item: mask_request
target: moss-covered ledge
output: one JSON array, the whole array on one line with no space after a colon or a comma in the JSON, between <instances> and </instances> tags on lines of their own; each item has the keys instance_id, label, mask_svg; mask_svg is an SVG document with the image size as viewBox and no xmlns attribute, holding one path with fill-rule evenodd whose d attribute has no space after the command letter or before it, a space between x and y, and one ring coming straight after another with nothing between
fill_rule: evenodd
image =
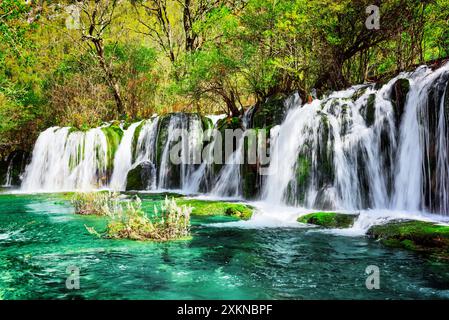
<instances>
[{"instance_id":1,"label":"moss-covered ledge","mask_svg":"<svg viewBox=\"0 0 449 320\"><path fill-rule=\"evenodd\" d=\"M175 202L179 205L187 205L192 207L193 209L191 214L194 216L230 216L238 219L245 220L249 220L254 212L254 208L251 206L246 204L229 202L215 201L204 200L194 199L178 198Z\"/></svg>"},{"instance_id":2,"label":"moss-covered ledge","mask_svg":"<svg viewBox=\"0 0 449 320\"><path fill-rule=\"evenodd\" d=\"M367 233L369 237L380 240L382 244L392 247L398 247L431 255L440 258L449 259L449 226L436 224L437 223L412 220L394 220L385 224L372 226Z\"/></svg>"},{"instance_id":3,"label":"moss-covered ledge","mask_svg":"<svg viewBox=\"0 0 449 320\"><path fill-rule=\"evenodd\" d=\"M326 228L336 228L340 229L353 227L352 226L359 215L357 214L350 214L331 212L315 212L302 216L297 219L298 222L307 224L311 224Z\"/></svg>"}]
</instances>

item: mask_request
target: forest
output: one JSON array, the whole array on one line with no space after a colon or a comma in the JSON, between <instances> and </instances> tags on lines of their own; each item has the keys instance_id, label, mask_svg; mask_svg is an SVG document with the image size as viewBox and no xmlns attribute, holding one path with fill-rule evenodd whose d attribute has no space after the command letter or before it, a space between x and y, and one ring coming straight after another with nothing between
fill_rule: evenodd
<instances>
[{"instance_id":1,"label":"forest","mask_svg":"<svg viewBox=\"0 0 449 320\"><path fill-rule=\"evenodd\" d=\"M413 0L194 0L92 0L70 1L34 0L1 0L0 5L0 157L16 150L30 150L39 132L53 125L77 127L84 130L113 119L138 120L152 115L176 111L199 112L203 114L224 113L238 117L247 107L263 102L269 97L299 92L303 100L358 83L378 81L417 65L444 58L449 55L449 2L442 0L417 1ZM365 10L370 5L378 5L380 29L367 29L366 22L370 13Z\"/></svg>"}]
</instances>

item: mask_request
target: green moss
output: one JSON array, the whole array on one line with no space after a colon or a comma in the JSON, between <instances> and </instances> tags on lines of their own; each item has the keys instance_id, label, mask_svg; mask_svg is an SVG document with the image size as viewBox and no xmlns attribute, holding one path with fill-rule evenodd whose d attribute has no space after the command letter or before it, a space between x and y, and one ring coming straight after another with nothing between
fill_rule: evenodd
<instances>
[{"instance_id":1,"label":"green moss","mask_svg":"<svg viewBox=\"0 0 449 320\"><path fill-rule=\"evenodd\" d=\"M201 117L202 127L203 131L205 131L209 129L213 129L213 123L211 119L207 117L201 116L199 117Z\"/></svg>"},{"instance_id":2,"label":"green moss","mask_svg":"<svg viewBox=\"0 0 449 320\"><path fill-rule=\"evenodd\" d=\"M298 185L304 185L307 181L310 174L310 162L307 156L303 155L298 156L298 160L296 172L296 177Z\"/></svg>"},{"instance_id":3,"label":"green moss","mask_svg":"<svg viewBox=\"0 0 449 320\"><path fill-rule=\"evenodd\" d=\"M358 214L345 214L333 212L317 212L298 217L297 221L301 223L312 224L327 228L350 228L358 216Z\"/></svg>"},{"instance_id":4,"label":"green moss","mask_svg":"<svg viewBox=\"0 0 449 320\"><path fill-rule=\"evenodd\" d=\"M257 106L253 116L252 122L254 128L267 128L268 130L274 126L279 124L283 121L286 108L284 102L286 98L284 95L279 95L270 97L265 103L261 103Z\"/></svg>"},{"instance_id":5,"label":"green moss","mask_svg":"<svg viewBox=\"0 0 449 320\"><path fill-rule=\"evenodd\" d=\"M187 199L183 198L181 199L176 199L177 205L188 205L193 207L192 215L203 216L216 216L214 215L229 216L244 220L250 219L253 213L254 208L250 206L245 204L235 203L216 201L210 201L194 199Z\"/></svg>"},{"instance_id":6,"label":"green moss","mask_svg":"<svg viewBox=\"0 0 449 320\"><path fill-rule=\"evenodd\" d=\"M108 166L108 170L112 170L114 161L114 157L119 145L123 135L123 130L118 126L114 124L111 124L111 125L107 127L103 127L102 130L106 137L108 148L107 147Z\"/></svg>"},{"instance_id":7,"label":"green moss","mask_svg":"<svg viewBox=\"0 0 449 320\"><path fill-rule=\"evenodd\" d=\"M136 154L137 152L136 147L137 149L137 144L138 140L141 130L145 123L145 121L142 121L136 128L134 132L132 143L132 155L133 163L136 158Z\"/></svg>"},{"instance_id":8,"label":"green moss","mask_svg":"<svg viewBox=\"0 0 449 320\"><path fill-rule=\"evenodd\" d=\"M394 247L398 247L419 252L431 254L441 258L449 259L449 226L435 224L431 222L403 220L396 220L383 225L372 226L368 231L368 236L378 239L385 245Z\"/></svg>"}]
</instances>

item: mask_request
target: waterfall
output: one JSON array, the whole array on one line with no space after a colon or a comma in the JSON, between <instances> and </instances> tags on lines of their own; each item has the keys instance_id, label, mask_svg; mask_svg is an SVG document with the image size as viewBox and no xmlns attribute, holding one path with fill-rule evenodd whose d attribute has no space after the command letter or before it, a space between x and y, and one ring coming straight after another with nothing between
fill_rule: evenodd
<instances>
[{"instance_id":1,"label":"waterfall","mask_svg":"<svg viewBox=\"0 0 449 320\"><path fill-rule=\"evenodd\" d=\"M3 185L3 187L11 187L12 185L12 171L14 163L14 160L17 154L14 154L11 158L8 164L8 165L6 173L5 182Z\"/></svg>"},{"instance_id":2,"label":"waterfall","mask_svg":"<svg viewBox=\"0 0 449 320\"><path fill-rule=\"evenodd\" d=\"M162 129L162 140L161 135L157 138L161 140L157 143L163 143L164 147L160 156L159 166L159 188L164 189L171 188L188 189L191 176L201 163L201 153L203 138L202 134L203 132L201 119L198 115L177 113L169 115L169 119L167 127ZM180 146L180 159L181 163L174 164L170 158L174 145ZM180 133L186 133L181 136Z\"/></svg>"},{"instance_id":3,"label":"waterfall","mask_svg":"<svg viewBox=\"0 0 449 320\"><path fill-rule=\"evenodd\" d=\"M38 138L34 148L31 162L26 169L22 186L22 190L29 191L50 191L73 190L90 190L100 188L107 185L108 149L107 139L100 127L84 132L77 131L71 132L69 128L52 127L43 132Z\"/></svg>"},{"instance_id":4,"label":"waterfall","mask_svg":"<svg viewBox=\"0 0 449 320\"><path fill-rule=\"evenodd\" d=\"M132 166L132 146L134 135L136 129L142 122L138 122L130 125L124 132L123 137L117 150L115 154L114 163L114 168L110 184L110 188L117 190L124 191L126 188L126 180L128 172Z\"/></svg>"},{"instance_id":5,"label":"waterfall","mask_svg":"<svg viewBox=\"0 0 449 320\"><path fill-rule=\"evenodd\" d=\"M133 123L125 131L112 124L82 132L69 128L52 127L41 133L34 147L31 163L26 167L21 188L26 191L88 190L106 188L125 190L131 173L134 180L141 178L143 183L137 188L150 189L180 189L187 193L205 192L220 197L245 197L256 196L269 205L290 205L322 210L355 210L368 209L381 210L428 211L449 215L449 109L449 63L435 70L421 66L413 72L402 73L382 86L371 84L358 85L303 104L297 93L285 99L282 114L276 114L276 124L261 120L261 116L270 115L273 109L262 110L257 107L248 108L242 118L219 121L224 115L204 117L189 113L173 113ZM253 129L270 129L270 160L268 171L263 163L251 164L244 163L247 146L247 133ZM243 135L237 138L224 164L211 163L217 149L224 151L215 133L237 126L243 130ZM11 182L12 164L10 159L7 171L7 181ZM267 106L278 106L267 100ZM181 162L173 163L173 155ZM201 155L209 155L208 159L201 159ZM180 134L179 129L188 134Z\"/></svg>"},{"instance_id":6,"label":"waterfall","mask_svg":"<svg viewBox=\"0 0 449 320\"><path fill-rule=\"evenodd\" d=\"M437 130L437 144L436 148L438 153L437 164L437 182L436 184L439 191L437 195L439 199L439 208L437 208L437 212L449 213L449 137L449 133L446 122L449 117L447 113L449 110L446 110L445 103L449 101L449 96L448 87L447 85L440 103L439 114L439 118Z\"/></svg>"},{"instance_id":7,"label":"waterfall","mask_svg":"<svg viewBox=\"0 0 449 320\"><path fill-rule=\"evenodd\" d=\"M429 193L437 197L438 207L439 212L448 212L449 164L448 160L447 113L445 109L446 88L443 95L435 94L440 99L436 111L429 110L429 96L437 81L444 74L448 75L449 65L434 71L424 67L412 73L404 73L393 79L378 90L371 86L356 86L344 91L336 92L324 98L305 105L298 104L290 109L273 142L272 159L270 165L271 175L267 176L262 191L261 198L267 202L280 204L285 203L320 209L394 209L415 211L425 209L424 203L426 183L424 183L424 173L428 172L429 180L427 189L436 184L436 189ZM398 106L392 105L391 96L394 86L399 79L407 79L411 85L405 102L402 119L397 118ZM434 143L430 123L434 117L430 112L438 113ZM447 87L447 77L441 83ZM436 162L435 169L430 168L432 162ZM433 156L437 161L430 159L424 160ZM400 123L399 129L395 123ZM436 206L431 203L429 207Z\"/></svg>"},{"instance_id":8,"label":"waterfall","mask_svg":"<svg viewBox=\"0 0 449 320\"><path fill-rule=\"evenodd\" d=\"M241 165L244 161L244 156L245 152L244 147L245 134L243 134L237 142L235 151L226 159L223 167L219 173L215 183L215 185L211 192L211 194L215 196L234 197L242 197ZM242 120L242 129L245 130L249 128L251 123L251 119L255 108L254 106L245 111Z\"/></svg>"},{"instance_id":9,"label":"waterfall","mask_svg":"<svg viewBox=\"0 0 449 320\"><path fill-rule=\"evenodd\" d=\"M157 188L157 181L156 158L155 159L156 151L156 145L158 129L159 117L155 117L144 122L137 139L135 154L134 153L135 160L133 165L131 169L136 168L139 164L147 163L150 169L149 176L149 182L146 188L148 190L153 190Z\"/></svg>"}]
</instances>

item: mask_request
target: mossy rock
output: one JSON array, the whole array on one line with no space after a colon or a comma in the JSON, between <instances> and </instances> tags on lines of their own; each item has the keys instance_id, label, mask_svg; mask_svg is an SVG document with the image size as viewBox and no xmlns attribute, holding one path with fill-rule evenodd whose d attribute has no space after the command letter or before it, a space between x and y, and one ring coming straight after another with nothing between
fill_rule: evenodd
<instances>
[{"instance_id":1,"label":"mossy rock","mask_svg":"<svg viewBox=\"0 0 449 320\"><path fill-rule=\"evenodd\" d=\"M406 99L410 88L410 83L408 79L402 78L397 80L393 85L390 99L393 105L394 110L395 114L395 121L398 129L404 112Z\"/></svg>"},{"instance_id":2,"label":"mossy rock","mask_svg":"<svg viewBox=\"0 0 449 320\"><path fill-rule=\"evenodd\" d=\"M146 161L141 163L134 168L128 172L127 178L126 189L127 191L132 190L147 190L150 186L151 180L156 174L156 170L154 165L150 161Z\"/></svg>"},{"instance_id":3,"label":"mossy rock","mask_svg":"<svg viewBox=\"0 0 449 320\"><path fill-rule=\"evenodd\" d=\"M436 224L436 223L422 221L408 220L395 220L385 224L373 226L368 230L367 235L372 238L380 240L385 245L393 247L398 247L431 255L440 258L449 259L449 226Z\"/></svg>"},{"instance_id":4,"label":"mossy rock","mask_svg":"<svg viewBox=\"0 0 449 320\"><path fill-rule=\"evenodd\" d=\"M106 138L108 147L107 146L108 170L112 170L113 168L115 154L118 148L120 143L123 136L123 131L119 126L115 124L111 124L111 125L107 127L104 127L100 130L102 130Z\"/></svg>"},{"instance_id":5,"label":"mossy rock","mask_svg":"<svg viewBox=\"0 0 449 320\"><path fill-rule=\"evenodd\" d=\"M301 223L311 224L319 226L326 228L339 228L337 229L350 228L354 223L354 221L358 218L359 214L347 214L332 212L317 212L298 217L297 221Z\"/></svg>"},{"instance_id":6,"label":"mossy rock","mask_svg":"<svg viewBox=\"0 0 449 320\"><path fill-rule=\"evenodd\" d=\"M145 121L141 121L141 122L136 128L133 135L132 144L132 148L131 152L133 163L136 159L137 150L137 145L140 134L141 131L143 126L145 125Z\"/></svg>"},{"instance_id":7,"label":"mossy rock","mask_svg":"<svg viewBox=\"0 0 449 320\"><path fill-rule=\"evenodd\" d=\"M193 207L192 215L201 216L230 216L238 219L245 220L249 220L253 214L254 208L248 205L240 203L225 202L217 201L212 201L193 199L187 199L184 198L180 199L176 199L177 205L187 205Z\"/></svg>"},{"instance_id":8,"label":"mossy rock","mask_svg":"<svg viewBox=\"0 0 449 320\"><path fill-rule=\"evenodd\" d=\"M366 104L361 108L361 114L363 117L367 126L367 127L371 127L374 124L375 120L375 98L376 98L375 94L370 94L368 97Z\"/></svg>"},{"instance_id":9,"label":"mossy rock","mask_svg":"<svg viewBox=\"0 0 449 320\"><path fill-rule=\"evenodd\" d=\"M252 126L254 128L267 128L269 129L276 125L280 125L283 120L285 115L286 107L285 102L286 96L282 95L277 95L268 98L266 102L257 104L255 112L253 113Z\"/></svg>"}]
</instances>

